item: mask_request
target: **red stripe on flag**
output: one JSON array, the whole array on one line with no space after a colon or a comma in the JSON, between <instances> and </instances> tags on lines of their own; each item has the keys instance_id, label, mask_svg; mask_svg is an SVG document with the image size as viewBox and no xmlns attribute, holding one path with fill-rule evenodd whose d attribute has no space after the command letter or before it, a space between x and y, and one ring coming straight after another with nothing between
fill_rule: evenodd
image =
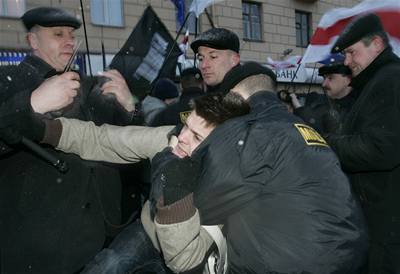
<instances>
[{"instance_id":1,"label":"red stripe on flag","mask_svg":"<svg viewBox=\"0 0 400 274\"><path fill-rule=\"evenodd\" d=\"M339 35L345 27L355 16L342 19L331 26L327 28L322 28L318 27L315 32L311 39L310 44L317 45L324 45L329 44L332 37ZM380 18L384 27L385 31L389 33L390 36L398 38L400 41L400 29L399 25L400 19L400 11L378 11L380 12L375 12Z\"/></svg>"}]
</instances>

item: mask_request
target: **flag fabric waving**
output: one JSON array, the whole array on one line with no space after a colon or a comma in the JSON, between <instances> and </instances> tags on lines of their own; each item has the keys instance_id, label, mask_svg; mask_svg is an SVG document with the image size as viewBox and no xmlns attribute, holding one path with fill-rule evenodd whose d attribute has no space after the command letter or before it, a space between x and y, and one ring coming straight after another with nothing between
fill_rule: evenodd
<instances>
[{"instance_id":1,"label":"flag fabric waving","mask_svg":"<svg viewBox=\"0 0 400 274\"><path fill-rule=\"evenodd\" d=\"M173 79L175 76L177 60L182 53L165 26L150 6L148 6L127 40L121 49L114 57L110 65L110 69L117 69L124 77L130 89L141 99L144 97L151 88L152 83L158 78L164 77Z\"/></svg>"},{"instance_id":2,"label":"flag fabric waving","mask_svg":"<svg viewBox=\"0 0 400 274\"><path fill-rule=\"evenodd\" d=\"M182 52L182 53L178 58L178 64L182 70L186 68L185 67L187 56L187 52L189 45L189 30L187 29L182 41L179 45L179 47Z\"/></svg>"},{"instance_id":3,"label":"flag fabric waving","mask_svg":"<svg viewBox=\"0 0 400 274\"><path fill-rule=\"evenodd\" d=\"M279 70L296 67L300 64L302 57L297 55L295 56L291 56L286 59L287 60L279 61L275 61L269 57L267 59L267 65L269 65L272 69Z\"/></svg>"},{"instance_id":4,"label":"flag fabric waving","mask_svg":"<svg viewBox=\"0 0 400 274\"><path fill-rule=\"evenodd\" d=\"M185 1L183 0L171 0L174 4L177 10L176 13L177 23L178 21L181 27L185 19Z\"/></svg>"},{"instance_id":5,"label":"flag fabric waving","mask_svg":"<svg viewBox=\"0 0 400 274\"><path fill-rule=\"evenodd\" d=\"M338 37L347 24L355 17L362 14L370 13L374 13L380 17L384 28L389 36L391 44L395 53L400 56L400 29L399 25L400 19L400 0L366 0L351 8L342 8L332 9L323 15L302 59L301 63L310 63L317 62L324 59L329 55L331 48Z\"/></svg>"},{"instance_id":6,"label":"flag fabric waving","mask_svg":"<svg viewBox=\"0 0 400 274\"><path fill-rule=\"evenodd\" d=\"M196 17L200 17L198 16L209 6L218 2L225 1L223 0L193 0L189 9L189 12L194 12L196 15Z\"/></svg>"}]
</instances>

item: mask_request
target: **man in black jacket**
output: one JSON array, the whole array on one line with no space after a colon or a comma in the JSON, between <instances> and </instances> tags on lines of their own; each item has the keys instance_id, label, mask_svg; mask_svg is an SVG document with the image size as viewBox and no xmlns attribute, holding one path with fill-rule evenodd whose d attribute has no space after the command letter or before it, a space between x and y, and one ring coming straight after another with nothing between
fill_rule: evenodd
<instances>
[{"instance_id":1,"label":"man in black jacket","mask_svg":"<svg viewBox=\"0 0 400 274\"><path fill-rule=\"evenodd\" d=\"M344 63L352 70L352 78L351 85L358 95L357 99L351 110L343 127L343 135L334 135L328 136L328 142L337 154L343 169L349 176L355 191L361 201L369 227L370 244L369 267L369 273L400 273L400 202L398 198L400 191L400 125L399 121L400 113L400 60L393 52L388 42L388 38L378 17L374 14L366 14L349 23L332 48L332 52L344 52L346 58Z\"/></svg>"},{"instance_id":2,"label":"man in black jacket","mask_svg":"<svg viewBox=\"0 0 400 274\"><path fill-rule=\"evenodd\" d=\"M1 135L0 164L0 262L2 274L15 273L61 273L70 274L76 272L83 266L102 248L107 234L115 224L120 223L120 183L118 171L113 167L82 160L75 155L60 153L52 149L42 146L46 150L68 163L70 170L65 175L60 173L30 150L20 145L21 136L2 127ZM12 118L16 127L26 122L27 114L45 116L52 118L61 116L93 121L97 123L126 124L131 120L134 108L134 101L125 81L117 71L104 72L104 76L108 78L105 84L94 89L97 79L81 76L77 72L68 71L67 63L73 54L75 42L75 31L82 24L74 16L61 9L43 7L29 10L21 18L27 30L27 40L32 49L32 54L14 69L2 74L0 96L0 114L2 123ZM35 132L26 132L29 136Z\"/></svg>"},{"instance_id":3,"label":"man in black jacket","mask_svg":"<svg viewBox=\"0 0 400 274\"><path fill-rule=\"evenodd\" d=\"M193 190L193 197L175 194L174 203L167 206L160 200L156 219L158 228L164 231L168 225L173 227L170 220L180 220L174 225L182 232L158 234L159 243L165 243L163 252L170 255L169 251L173 250L174 237L184 246L198 247L191 254L182 249L181 254L174 254L174 260L179 255L186 256L188 262L199 256L205 247L194 233L190 234L196 222L206 225L222 225L228 248L228 273L358 273L365 259L367 247L367 233L361 208L353 196L350 185L345 175L341 170L338 160L323 138L313 129L303 124L300 119L289 113L275 95L275 77L272 71L252 62L237 67L227 72L220 89L237 93L250 103L250 114L229 121L216 128L193 153L193 158L202 155L202 166L199 174L191 173L186 179L182 179L181 187L188 193ZM196 175L201 177L189 186L184 182L192 182ZM182 244L183 239L190 239L191 245ZM193 207L197 208L200 216L193 215ZM170 198L166 196L169 191L164 191L164 202ZM169 188L167 176L165 189Z\"/></svg>"},{"instance_id":4,"label":"man in black jacket","mask_svg":"<svg viewBox=\"0 0 400 274\"><path fill-rule=\"evenodd\" d=\"M290 96L294 110L293 111L294 114L300 117L307 123L323 135L330 133L337 133L341 131L345 117L351 108L355 100L355 93L352 93L352 87L350 86L351 76L351 70L343 64L344 60L344 56L341 54L331 54L329 57L319 62L324 64L318 71L319 75L324 78L322 84L325 94L321 94L318 96L325 100L315 100L315 103L308 104L308 95L306 98L306 103L303 107L298 100L295 93L291 93Z\"/></svg>"}]
</instances>

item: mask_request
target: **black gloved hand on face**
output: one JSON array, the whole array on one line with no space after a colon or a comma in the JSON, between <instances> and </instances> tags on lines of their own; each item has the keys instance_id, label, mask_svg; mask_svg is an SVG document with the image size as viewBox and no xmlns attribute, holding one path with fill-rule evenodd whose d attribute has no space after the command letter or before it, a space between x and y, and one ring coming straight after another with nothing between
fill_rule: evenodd
<instances>
[{"instance_id":1,"label":"black gloved hand on face","mask_svg":"<svg viewBox=\"0 0 400 274\"><path fill-rule=\"evenodd\" d=\"M189 194L193 192L197 185L201 165L200 161L194 160L189 157L181 158L175 157L171 157L168 162L164 164L161 168L162 169L160 173L161 179L164 182L163 187L164 205L169 205L183 198ZM171 152L164 152L167 153L173 153Z\"/></svg>"}]
</instances>

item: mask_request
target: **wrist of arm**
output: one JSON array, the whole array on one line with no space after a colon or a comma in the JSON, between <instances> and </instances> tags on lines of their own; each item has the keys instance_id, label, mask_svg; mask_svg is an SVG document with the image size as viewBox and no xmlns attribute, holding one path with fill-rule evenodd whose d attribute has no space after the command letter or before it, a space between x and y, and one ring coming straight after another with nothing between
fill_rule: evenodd
<instances>
[{"instance_id":1,"label":"wrist of arm","mask_svg":"<svg viewBox=\"0 0 400 274\"><path fill-rule=\"evenodd\" d=\"M192 193L170 205L166 206L165 207L162 198L157 204L157 208L156 221L161 224L170 224L182 222L189 219L195 214L196 210L193 201L193 195Z\"/></svg>"}]
</instances>

